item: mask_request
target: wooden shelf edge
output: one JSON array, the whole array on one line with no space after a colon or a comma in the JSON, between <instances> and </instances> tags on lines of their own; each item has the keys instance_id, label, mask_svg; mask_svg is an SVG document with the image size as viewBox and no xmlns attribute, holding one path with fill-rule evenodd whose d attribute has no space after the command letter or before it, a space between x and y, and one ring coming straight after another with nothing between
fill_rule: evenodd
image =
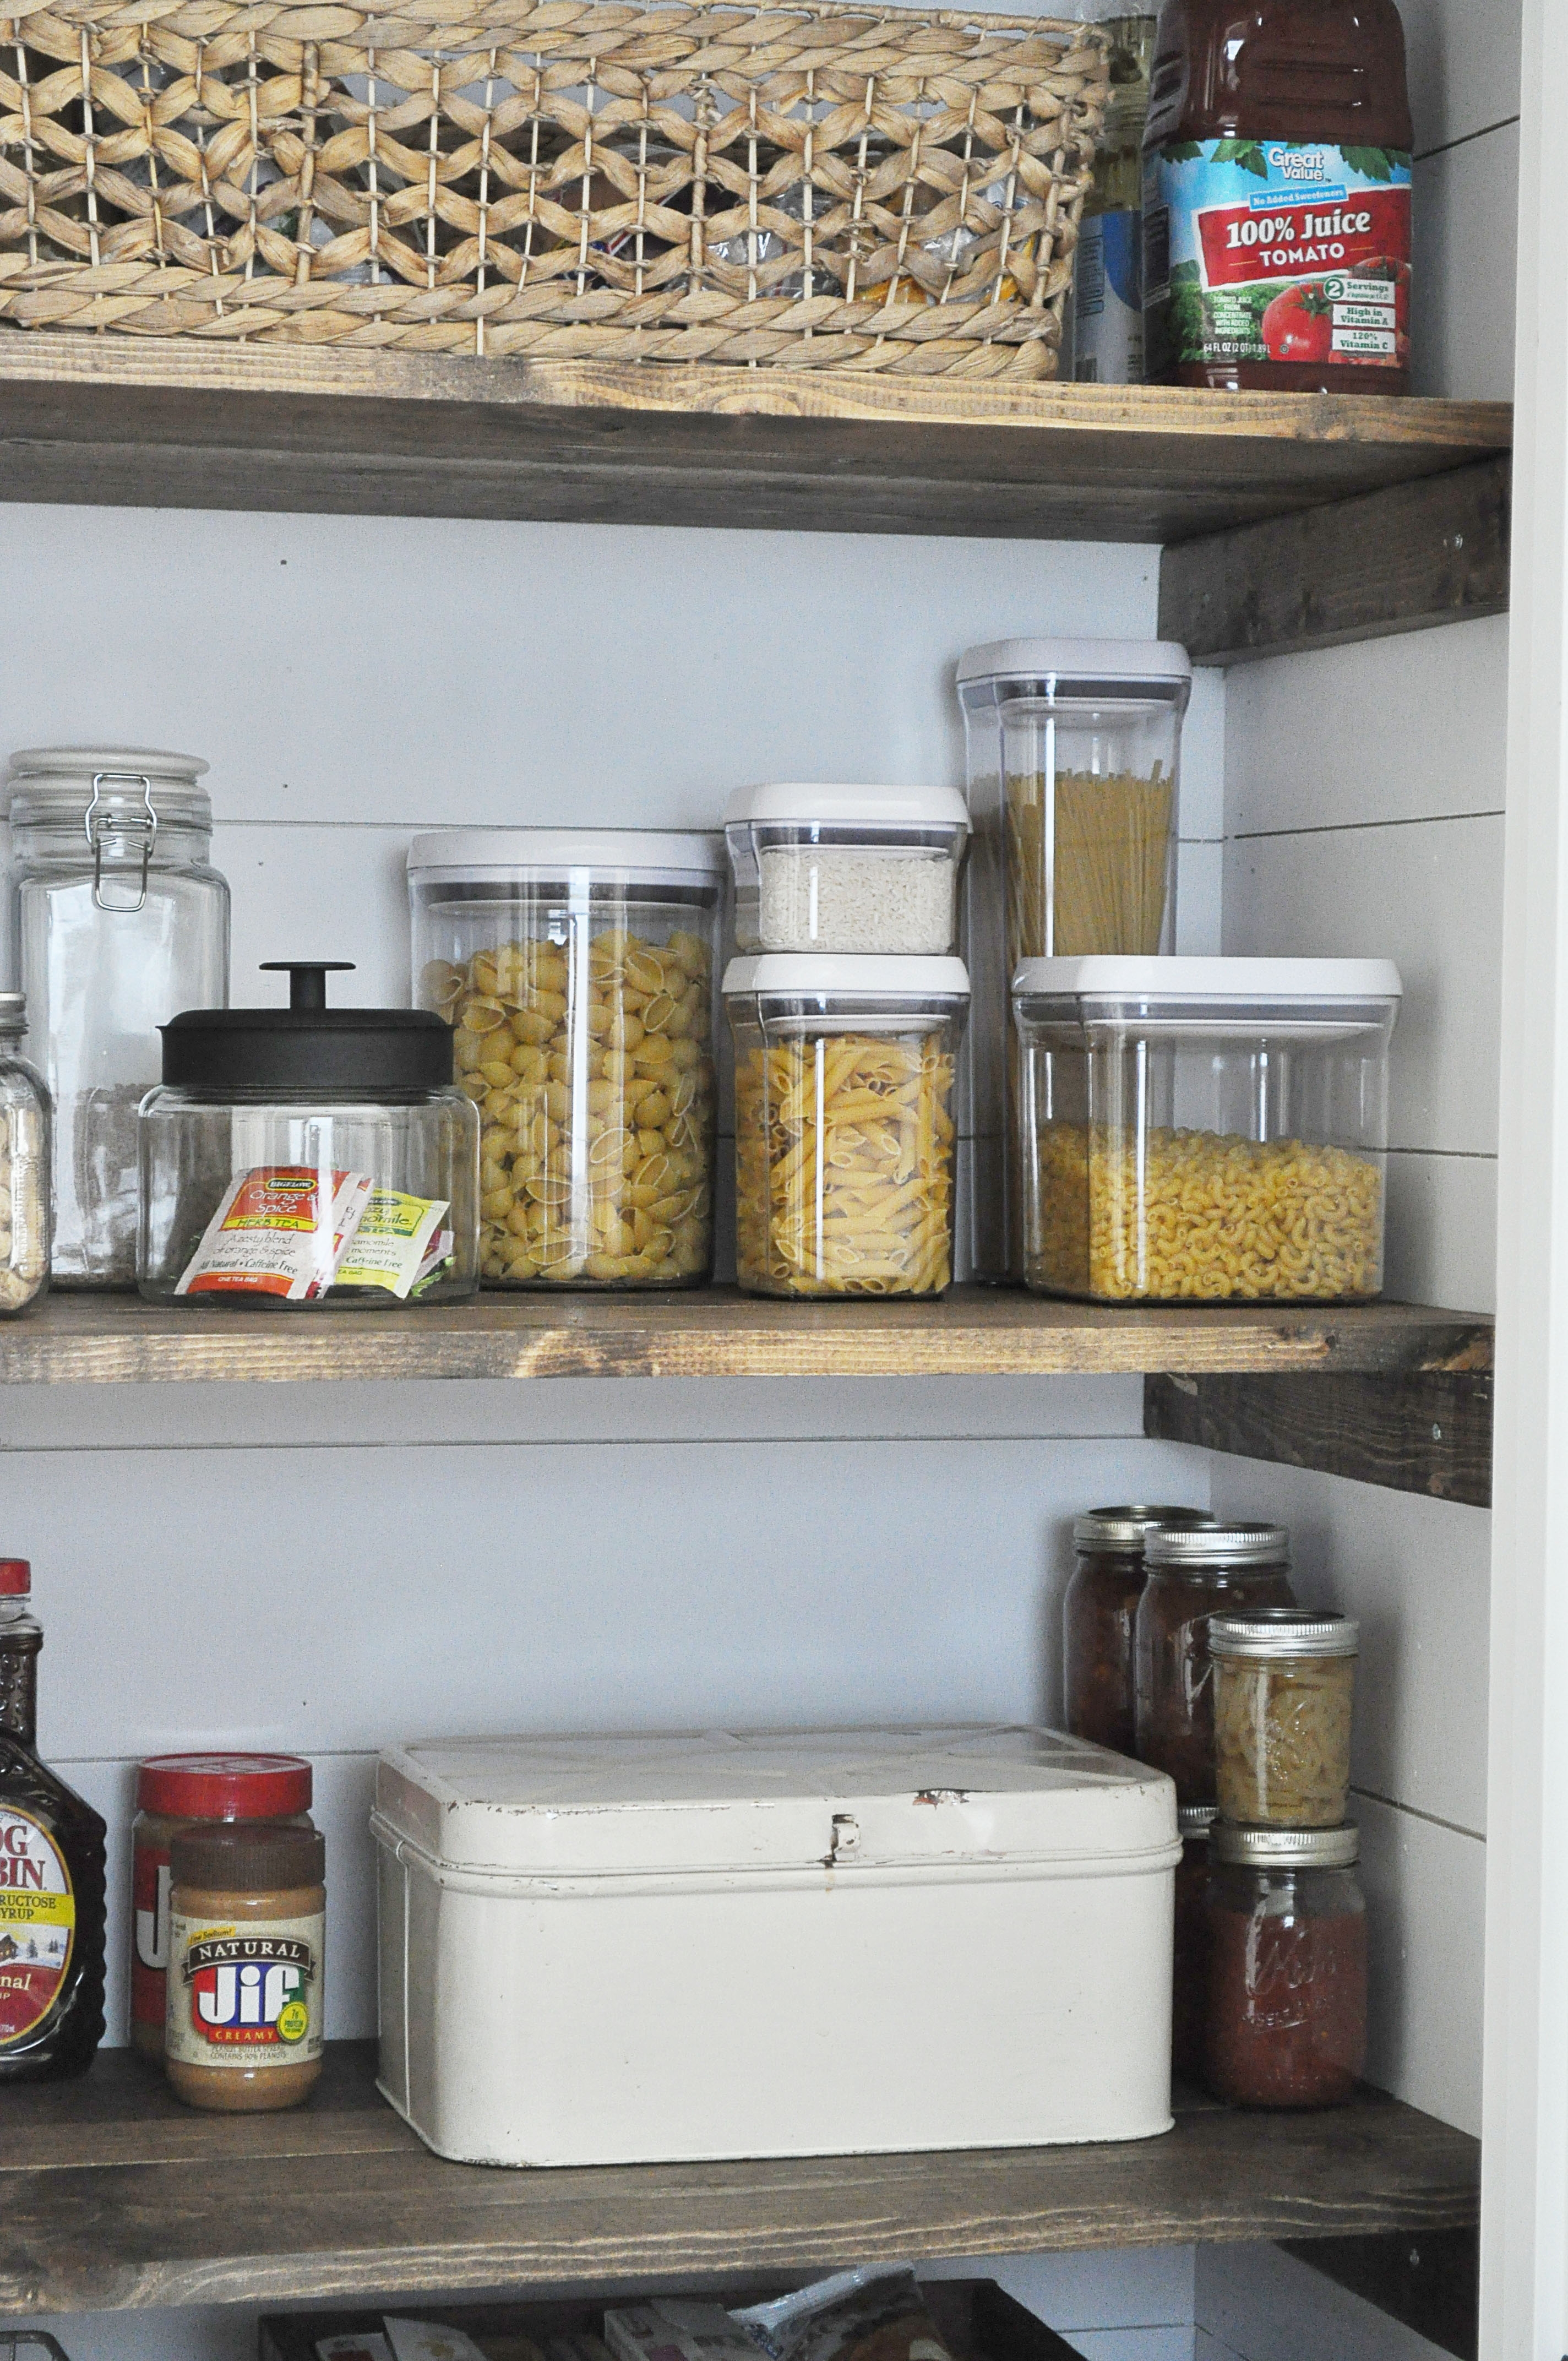
<instances>
[{"instance_id":1,"label":"wooden shelf edge","mask_svg":"<svg viewBox=\"0 0 1568 2361\"><path fill-rule=\"evenodd\" d=\"M1322 1472L1459 1504L1489 1509L1492 1496L1493 1380L1489 1368L1466 1371L1326 1372L1305 1378L1289 1375L1150 1375L1145 1379L1144 1433L1271 1463Z\"/></svg>"},{"instance_id":2,"label":"wooden shelf edge","mask_svg":"<svg viewBox=\"0 0 1568 2361\"><path fill-rule=\"evenodd\" d=\"M1168 545L1161 557L1158 631L1187 646L1195 662L1231 664L1499 614L1508 608L1512 465L1507 456L1494 457L1298 513Z\"/></svg>"},{"instance_id":3,"label":"wooden shelf edge","mask_svg":"<svg viewBox=\"0 0 1568 2361\"><path fill-rule=\"evenodd\" d=\"M0 1384L618 1378L979 1376L1456 1371L1491 1367L1489 1322L1410 1305L1112 1308L1050 1301L1011 1290L960 1288L936 1303L783 1304L718 1288L668 1295L484 1295L472 1306L299 1314L158 1308L118 1294L57 1293L0 1328Z\"/></svg>"},{"instance_id":4,"label":"wooden shelf edge","mask_svg":"<svg viewBox=\"0 0 1568 2361\"><path fill-rule=\"evenodd\" d=\"M851 2264L1208 2241L1357 2236L1466 2228L1478 2217L1479 2147L1467 2136L1372 2092L1326 2114L1256 2114L1183 2103L1171 2134L1127 2144L529 2172L453 2165L433 2157L371 2094L372 2048L332 2044L323 2092L291 2124L183 2114L142 2061L110 2052L82 2084L6 2095L24 2102L0 2159L0 2310L16 2312L480 2290L500 2285L594 2289L620 2279L815 2271Z\"/></svg>"},{"instance_id":5,"label":"wooden shelf edge","mask_svg":"<svg viewBox=\"0 0 1568 2361\"><path fill-rule=\"evenodd\" d=\"M358 349L0 329L0 499L135 505L1144 542L1181 541L1465 466L1509 447L1512 412L1500 403L997 382L951 377L583 361L493 360Z\"/></svg>"}]
</instances>

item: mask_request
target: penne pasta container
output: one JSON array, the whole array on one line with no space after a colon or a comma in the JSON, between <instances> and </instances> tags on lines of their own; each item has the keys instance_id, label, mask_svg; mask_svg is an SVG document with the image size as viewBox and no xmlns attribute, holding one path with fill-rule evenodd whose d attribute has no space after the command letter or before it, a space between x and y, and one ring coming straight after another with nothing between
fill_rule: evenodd
<instances>
[{"instance_id":1,"label":"penne pasta container","mask_svg":"<svg viewBox=\"0 0 1568 2361\"><path fill-rule=\"evenodd\" d=\"M1389 1045L1402 994L1398 970L1382 959L1039 959L1021 966L1012 985L1022 1071L1021 1193L1027 1284L1045 1292L1107 1301L1365 1300L1382 1291Z\"/></svg>"},{"instance_id":2,"label":"penne pasta container","mask_svg":"<svg viewBox=\"0 0 1568 2361\"><path fill-rule=\"evenodd\" d=\"M930 1296L943 1292L952 1279L956 1148L953 1095L955 1058L968 1005L968 972L958 959L773 954L731 961L722 983L736 1061L737 1275L742 1289L792 1297Z\"/></svg>"},{"instance_id":3,"label":"penne pasta container","mask_svg":"<svg viewBox=\"0 0 1568 2361\"><path fill-rule=\"evenodd\" d=\"M1032 1727L954 1727L467 1741L419 1744L381 1756L371 1827L378 1851L380 2089L437 2154L473 2164L565 2167L1136 2139L1168 2130L1177 1791L1167 1775L1080 1741Z\"/></svg>"}]
</instances>

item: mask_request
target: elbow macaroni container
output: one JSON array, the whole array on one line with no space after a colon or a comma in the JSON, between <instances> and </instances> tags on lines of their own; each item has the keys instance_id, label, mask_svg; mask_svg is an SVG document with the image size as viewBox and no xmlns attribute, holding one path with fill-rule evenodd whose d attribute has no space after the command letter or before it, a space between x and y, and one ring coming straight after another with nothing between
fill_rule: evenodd
<instances>
[{"instance_id":1,"label":"elbow macaroni container","mask_svg":"<svg viewBox=\"0 0 1568 2361\"><path fill-rule=\"evenodd\" d=\"M414 839L408 860L417 999L453 1024L458 1082L481 1112L481 1279L488 1286L618 1289L701 1285L710 1274L715 1117L714 994L723 873L723 851L715 837L637 830L524 829L447 831Z\"/></svg>"},{"instance_id":2,"label":"elbow macaroni container","mask_svg":"<svg viewBox=\"0 0 1568 2361\"><path fill-rule=\"evenodd\" d=\"M812 785L768 785L743 789L731 797L726 812L726 835L734 880L736 947L744 954L761 951L943 956L955 948L957 883L970 831L965 798L956 788Z\"/></svg>"},{"instance_id":3,"label":"elbow macaroni container","mask_svg":"<svg viewBox=\"0 0 1568 2361\"><path fill-rule=\"evenodd\" d=\"M753 1292L794 1297L936 1295L952 1278L956 1143L952 1104L955 1054L969 1001L966 970L957 959L817 957L776 954L730 962L723 984L736 1060L737 1261L739 1284Z\"/></svg>"},{"instance_id":4,"label":"elbow macaroni container","mask_svg":"<svg viewBox=\"0 0 1568 2361\"><path fill-rule=\"evenodd\" d=\"M1026 1283L1039 1291L1101 1301L1365 1300L1382 1291L1388 1048L1402 990L1397 968L1384 960L1086 959L1026 961L1013 980L1023 1102L1019 1167Z\"/></svg>"},{"instance_id":5,"label":"elbow macaroni container","mask_svg":"<svg viewBox=\"0 0 1568 2361\"><path fill-rule=\"evenodd\" d=\"M1340 1615L1279 1608L1239 1615L1215 1614L1209 1622L1209 1649L1213 1666L1217 1802L1222 1816L1233 1822L1298 1828L1338 1826L1344 1819L1349 1793L1354 1675L1359 1645L1357 1623Z\"/></svg>"}]
</instances>

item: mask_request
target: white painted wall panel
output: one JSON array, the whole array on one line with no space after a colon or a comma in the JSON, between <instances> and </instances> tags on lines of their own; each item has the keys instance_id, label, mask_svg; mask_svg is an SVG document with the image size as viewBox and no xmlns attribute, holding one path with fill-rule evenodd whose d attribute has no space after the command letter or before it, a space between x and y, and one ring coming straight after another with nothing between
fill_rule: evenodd
<instances>
[{"instance_id":1,"label":"white painted wall panel","mask_svg":"<svg viewBox=\"0 0 1568 2361\"><path fill-rule=\"evenodd\" d=\"M1154 631L1157 551L1113 545L332 517L232 515L13 506L3 519L7 577L30 628L0 652L0 703L8 745L113 741L186 748L210 759L214 811L225 822L372 822L405 829L462 824L712 825L730 787L756 778L962 779L961 733L953 686L957 657L970 642L1049 631L1135 636ZM102 620L89 667L81 658L84 594ZM233 660L214 658L232 632Z\"/></svg>"},{"instance_id":2,"label":"white painted wall panel","mask_svg":"<svg viewBox=\"0 0 1568 2361\"><path fill-rule=\"evenodd\" d=\"M1520 14L1519 0L1400 0L1417 152L1423 155L1517 115L1519 107Z\"/></svg>"},{"instance_id":3,"label":"white painted wall panel","mask_svg":"<svg viewBox=\"0 0 1568 2361\"><path fill-rule=\"evenodd\" d=\"M1482 2003L1484 1976L1485 1843L1480 1839L1357 1793L1353 1799L1362 1841L1361 1872L1368 1908L1370 2011L1368 2079L1474 2136L1481 2132Z\"/></svg>"},{"instance_id":4,"label":"white painted wall panel","mask_svg":"<svg viewBox=\"0 0 1568 2361\"><path fill-rule=\"evenodd\" d=\"M1391 1298L1490 1313L1496 1309L1497 1158L1398 1149L1388 1159L1385 1289Z\"/></svg>"},{"instance_id":5,"label":"white painted wall panel","mask_svg":"<svg viewBox=\"0 0 1568 2361\"><path fill-rule=\"evenodd\" d=\"M1390 1078L1390 1141L1395 1147L1492 1154L1496 1148L1502 828L1500 817L1320 830L1303 819L1301 833L1232 840L1226 855L1225 942L1232 953L1393 957L1400 969L1405 994L1393 1047Z\"/></svg>"},{"instance_id":6,"label":"white painted wall panel","mask_svg":"<svg viewBox=\"0 0 1568 2361\"><path fill-rule=\"evenodd\" d=\"M1226 829L1239 835L1502 811L1504 799L1508 618L1496 617L1458 623L1387 642L1365 642L1312 654L1242 665L1227 675Z\"/></svg>"},{"instance_id":7,"label":"white painted wall panel","mask_svg":"<svg viewBox=\"0 0 1568 2361\"><path fill-rule=\"evenodd\" d=\"M1519 143L1518 123L1509 123L1416 162L1412 178L1412 390L1419 394L1505 400L1511 398L1513 382Z\"/></svg>"}]
</instances>

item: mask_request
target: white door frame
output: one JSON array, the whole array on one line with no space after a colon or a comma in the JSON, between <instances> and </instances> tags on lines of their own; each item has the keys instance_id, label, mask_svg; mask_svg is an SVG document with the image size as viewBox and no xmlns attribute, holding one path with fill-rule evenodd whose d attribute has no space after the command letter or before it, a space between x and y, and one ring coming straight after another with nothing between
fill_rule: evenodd
<instances>
[{"instance_id":1,"label":"white door frame","mask_svg":"<svg viewBox=\"0 0 1568 2361\"><path fill-rule=\"evenodd\" d=\"M1498 1202L1498 1350L1491 1626L1480 2361L1562 2361L1568 2351L1568 0L1525 0L1523 17L1515 473L1503 948Z\"/></svg>"}]
</instances>

